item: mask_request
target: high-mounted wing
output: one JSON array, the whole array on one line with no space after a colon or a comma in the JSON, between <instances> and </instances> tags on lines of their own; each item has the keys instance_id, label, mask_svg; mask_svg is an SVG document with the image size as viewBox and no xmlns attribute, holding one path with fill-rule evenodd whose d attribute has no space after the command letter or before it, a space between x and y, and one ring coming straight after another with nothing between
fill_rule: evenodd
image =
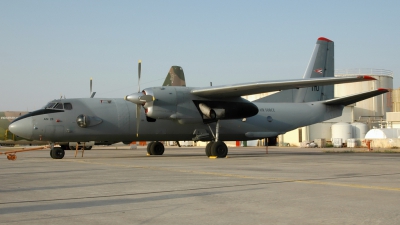
<instances>
[{"instance_id":1,"label":"high-mounted wing","mask_svg":"<svg viewBox=\"0 0 400 225\"><path fill-rule=\"evenodd\" d=\"M377 80L370 76L355 76L353 77L316 78L304 79L287 80L275 81L266 81L246 83L230 85L222 86L216 86L200 88L196 88L191 91L192 94L202 97L211 98L220 98L237 97L247 95L270 92L275 91L279 91L289 89L293 89L316 86L356 82L372 80Z\"/></svg>"}]
</instances>

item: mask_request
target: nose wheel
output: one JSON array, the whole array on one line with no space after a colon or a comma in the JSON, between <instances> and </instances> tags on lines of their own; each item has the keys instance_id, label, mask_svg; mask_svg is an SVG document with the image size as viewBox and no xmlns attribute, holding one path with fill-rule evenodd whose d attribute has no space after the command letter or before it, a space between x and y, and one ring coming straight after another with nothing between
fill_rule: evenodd
<instances>
[{"instance_id":1,"label":"nose wheel","mask_svg":"<svg viewBox=\"0 0 400 225\"><path fill-rule=\"evenodd\" d=\"M52 142L51 147L50 154L51 158L56 159L62 159L64 157L65 153L64 149L60 147L54 147L54 145Z\"/></svg>"}]
</instances>

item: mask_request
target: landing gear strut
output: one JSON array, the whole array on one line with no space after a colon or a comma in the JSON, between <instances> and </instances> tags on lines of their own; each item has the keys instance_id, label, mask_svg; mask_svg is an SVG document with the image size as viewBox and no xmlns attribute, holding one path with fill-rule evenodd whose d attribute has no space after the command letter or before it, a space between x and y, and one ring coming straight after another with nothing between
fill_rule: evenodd
<instances>
[{"instance_id":1,"label":"landing gear strut","mask_svg":"<svg viewBox=\"0 0 400 225\"><path fill-rule=\"evenodd\" d=\"M219 119L216 124L216 129L215 142L213 141L209 142L206 147L205 152L207 157L214 156L218 157L219 158L224 158L226 157L228 153L228 149L226 145L223 141L219 141ZM211 132L212 134L212 131L210 127Z\"/></svg>"},{"instance_id":2,"label":"landing gear strut","mask_svg":"<svg viewBox=\"0 0 400 225\"><path fill-rule=\"evenodd\" d=\"M50 147L51 145L50 150L51 148L50 152L50 156L54 159L62 159L64 157L65 153L64 149L60 147L54 147L54 143L52 143L51 142Z\"/></svg>"},{"instance_id":3,"label":"landing gear strut","mask_svg":"<svg viewBox=\"0 0 400 225\"><path fill-rule=\"evenodd\" d=\"M150 155L163 155L165 149L163 144L161 142L155 141L150 142L147 146L147 153Z\"/></svg>"}]
</instances>

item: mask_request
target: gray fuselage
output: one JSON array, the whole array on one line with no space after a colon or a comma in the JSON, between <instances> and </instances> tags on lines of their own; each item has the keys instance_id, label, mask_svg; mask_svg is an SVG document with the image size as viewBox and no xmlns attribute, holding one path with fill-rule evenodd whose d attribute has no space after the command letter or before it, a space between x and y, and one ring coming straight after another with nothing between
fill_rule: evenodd
<instances>
[{"instance_id":1,"label":"gray fuselage","mask_svg":"<svg viewBox=\"0 0 400 225\"><path fill-rule=\"evenodd\" d=\"M202 140L207 141L213 138L209 126L215 135L215 122L204 124L203 116L196 107L193 101L200 98L191 96L187 90L184 97L179 97L180 91L173 98L178 99L174 107L168 109L156 108L174 116L167 118L158 118L153 122L148 122L142 106L141 110L138 137L136 133L136 105L121 98L87 98L54 100L53 103L62 104L66 107L46 108L32 112L14 121L10 126L11 131L24 138L53 142L61 142L72 141L76 142L91 141L106 141L113 142L124 141L124 142L141 140L146 141L169 141L192 140L195 136L195 130L209 133L208 137ZM257 114L248 118L220 120L219 139L223 141L250 140L272 137L300 127L324 121L341 115L343 106L328 106L320 102L294 103L268 103L252 102L259 109ZM79 126L77 120L79 116L85 120L85 126ZM170 101L167 106L171 106Z\"/></svg>"}]
</instances>

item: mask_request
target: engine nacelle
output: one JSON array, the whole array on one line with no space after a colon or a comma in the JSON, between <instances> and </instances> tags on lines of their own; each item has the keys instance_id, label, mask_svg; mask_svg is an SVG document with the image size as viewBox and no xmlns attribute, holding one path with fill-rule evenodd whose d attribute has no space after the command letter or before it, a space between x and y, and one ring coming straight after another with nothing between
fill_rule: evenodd
<instances>
[{"instance_id":1,"label":"engine nacelle","mask_svg":"<svg viewBox=\"0 0 400 225\"><path fill-rule=\"evenodd\" d=\"M224 117L225 115L225 109L221 109L215 108L214 109L209 107L205 104L204 103L200 103L199 106L200 111L202 112L204 116L205 116L209 119L220 119Z\"/></svg>"},{"instance_id":2,"label":"engine nacelle","mask_svg":"<svg viewBox=\"0 0 400 225\"><path fill-rule=\"evenodd\" d=\"M147 116L154 119L173 119L173 115L176 115L177 109L177 96L176 91L174 87L170 87L161 87L145 89L144 92L148 95L154 96L154 101L146 103L144 106L145 110Z\"/></svg>"}]
</instances>

